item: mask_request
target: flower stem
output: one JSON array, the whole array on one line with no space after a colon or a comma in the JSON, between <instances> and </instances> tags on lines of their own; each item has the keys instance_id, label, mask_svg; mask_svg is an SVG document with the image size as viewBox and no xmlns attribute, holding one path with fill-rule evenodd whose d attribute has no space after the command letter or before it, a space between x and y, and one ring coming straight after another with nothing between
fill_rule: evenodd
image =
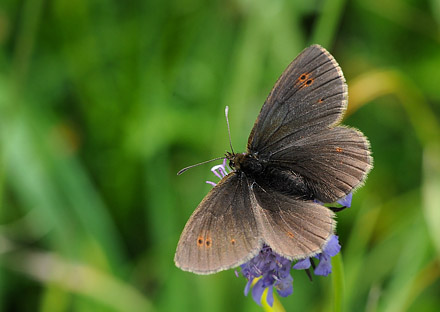
<instances>
[{"instance_id":1,"label":"flower stem","mask_svg":"<svg viewBox=\"0 0 440 312\"><path fill-rule=\"evenodd\" d=\"M345 288L345 281L343 264L341 252L332 258L332 268L333 266L332 272L333 298L333 312L339 312L343 311L343 307Z\"/></svg>"},{"instance_id":2,"label":"flower stem","mask_svg":"<svg viewBox=\"0 0 440 312\"><path fill-rule=\"evenodd\" d=\"M269 312L286 312L285 308L283 306L277 296L275 290L273 295L274 297L274 302L272 307L268 305L267 300L267 294L270 288L266 288L263 293L262 298L262 304L264 311Z\"/></svg>"}]
</instances>

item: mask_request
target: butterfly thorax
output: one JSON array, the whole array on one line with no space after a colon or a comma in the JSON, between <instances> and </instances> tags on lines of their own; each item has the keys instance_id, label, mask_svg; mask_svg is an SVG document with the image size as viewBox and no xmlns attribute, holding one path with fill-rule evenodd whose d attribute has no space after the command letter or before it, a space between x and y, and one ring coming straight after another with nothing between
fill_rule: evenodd
<instances>
[{"instance_id":1,"label":"butterfly thorax","mask_svg":"<svg viewBox=\"0 0 440 312\"><path fill-rule=\"evenodd\" d=\"M230 167L237 171L243 172L249 176L254 177L259 175L265 170L265 166L263 161L259 160L256 155L248 153L227 153L226 156L229 161Z\"/></svg>"}]
</instances>

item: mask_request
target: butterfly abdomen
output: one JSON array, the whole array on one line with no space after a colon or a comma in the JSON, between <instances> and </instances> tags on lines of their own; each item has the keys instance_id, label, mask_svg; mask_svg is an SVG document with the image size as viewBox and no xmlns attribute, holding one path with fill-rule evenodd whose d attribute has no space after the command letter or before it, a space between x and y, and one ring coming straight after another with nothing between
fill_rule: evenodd
<instances>
[{"instance_id":1,"label":"butterfly abdomen","mask_svg":"<svg viewBox=\"0 0 440 312\"><path fill-rule=\"evenodd\" d=\"M288 169L282 169L274 167L267 166L263 173L255 177L256 182L264 188L266 188L280 192L284 194L293 196L297 198L306 199L312 199L313 195L306 182L304 178L300 175L295 173Z\"/></svg>"},{"instance_id":2,"label":"butterfly abdomen","mask_svg":"<svg viewBox=\"0 0 440 312\"><path fill-rule=\"evenodd\" d=\"M231 166L238 172L243 172L247 177L252 179L264 189L273 190L302 199L313 199L313 194L305 180L301 175L295 173L288 169L268 165L267 161L263 159L259 159L256 155L248 153L238 154L230 155Z\"/></svg>"}]
</instances>

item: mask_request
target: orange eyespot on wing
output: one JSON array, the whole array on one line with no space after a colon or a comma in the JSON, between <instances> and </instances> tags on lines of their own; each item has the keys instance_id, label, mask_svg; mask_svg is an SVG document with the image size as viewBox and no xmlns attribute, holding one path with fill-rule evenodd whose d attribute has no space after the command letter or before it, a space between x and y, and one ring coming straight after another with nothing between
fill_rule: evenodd
<instances>
[{"instance_id":1,"label":"orange eyespot on wing","mask_svg":"<svg viewBox=\"0 0 440 312\"><path fill-rule=\"evenodd\" d=\"M198 247L202 247L204 244L204 238L201 236L200 235L197 239L197 245Z\"/></svg>"},{"instance_id":2,"label":"orange eyespot on wing","mask_svg":"<svg viewBox=\"0 0 440 312\"><path fill-rule=\"evenodd\" d=\"M205 241L205 244L206 248L210 248L212 245L212 241L211 237L207 237Z\"/></svg>"},{"instance_id":3,"label":"orange eyespot on wing","mask_svg":"<svg viewBox=\"0 0 440 312\"><path fill-rule=\"evenodd\" d=\"M311 77L311 73L307 72L304 72L297 78L294 84L294 87L300 89L302 89L309 86L314 82L314 78Z\"/></svg>"},{"instance_id":4,"label":"orange eyespot on wing","mask_svg":"<svg viewBox=\"0 0 440 312\"><path fill-rule=\"evenodd\" d=\"M297 81L299 82L303 82L304 81L309 77L310 73L304 73L301 75L300 76Z\"/></svg>"}]
</instances>

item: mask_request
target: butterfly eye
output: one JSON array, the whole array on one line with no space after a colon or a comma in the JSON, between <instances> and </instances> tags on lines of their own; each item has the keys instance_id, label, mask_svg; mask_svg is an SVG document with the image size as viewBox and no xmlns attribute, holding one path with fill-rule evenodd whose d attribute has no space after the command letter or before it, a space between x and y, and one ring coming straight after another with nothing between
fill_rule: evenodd
<instances>
[{"instance_id":1,"label":"butterfly eye","mask_svg":"<svg viewBox=\"0 0 440 312\"><path fill-rule=\"evenodd\" d=\"M197 245L200 247L203 246L204 241L203 237L198 237L197 241Z\"/></svg>"}]
</instances>

